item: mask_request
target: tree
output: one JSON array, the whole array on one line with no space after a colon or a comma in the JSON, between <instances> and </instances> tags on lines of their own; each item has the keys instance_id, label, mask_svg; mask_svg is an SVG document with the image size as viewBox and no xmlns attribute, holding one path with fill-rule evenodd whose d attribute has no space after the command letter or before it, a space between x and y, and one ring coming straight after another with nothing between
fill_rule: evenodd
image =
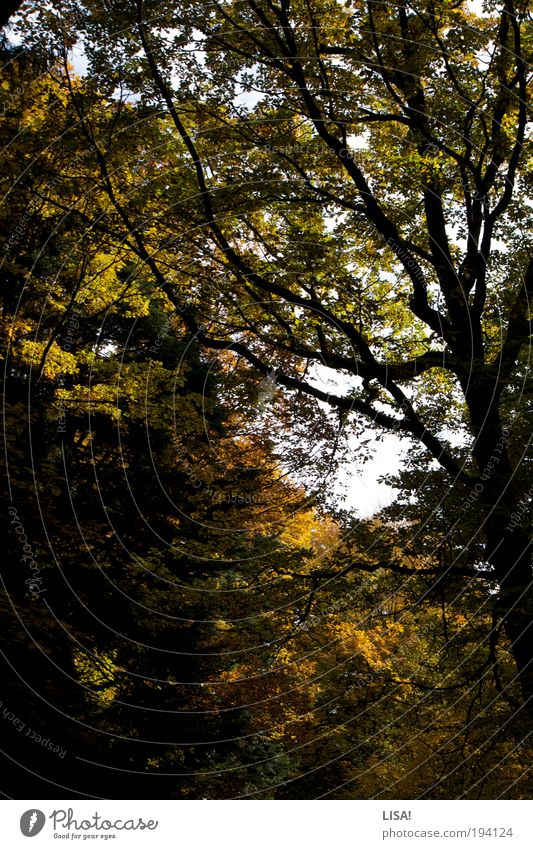
<instances>
[{"instance_id":1,"label":"tree","mask_svg":"<svg viewBox=\"0 0 533 849\"><path fill-rule=\"evenodd\" d=\"M8 554L2 610L6 635L4 679L18 712L60 741L66 714L78 760L67 767L2 725L2 747L27 782L26 763L33 761L48 793L66 780L75 793L162 797L469 796L527 795L526 734L519 702L527 692L527 644L518 629L531 616L527 594L515 605L530 562L508 546L528 538L530 392L525 335L504 381L500 330L511 339L528 326L525 240L529 213L517 190L495 217L490 252L473 255L475 208L484 233L509 185L528 186L521 136L521 64L513 34L523 21L508 10L479 19L459 7L401 6L392 14L380 5L219 3L207 19L201 5L155 3L142 7L69 3L32 12L21 30L27 49L5 55L2 179L8 193L3 229L3 341L9 486L46 580L50 609L20 584L18 523L7 520ZM395 475L400 497L378 518L364 523L341 511L326 512L328 480L346 445L371 425L375 434L400 433L411 448L406 468ZM69 66L69 49L81 32L90 63L81 77ZM463 301L439 258L446 239ZM463 122L456 87L480 106ZM475 186L502 156L479 207ZM477 316L482 287L482 257L486 257L486 301ZM479 447L499 435L485 467ZM467 293L466 256L478 277ZM484 71L482 44L496 53ZM477 408L495 390L483 421ZM508 562L491 545L504 541ZM506 86L511 100L496 107ZM333 374L335 389L318 382Z\"/></svg>"},{"instance_id":2,"label":"tree","mask_svg":"<svg viewBox=\"0 0 533 849\"><path fill-rule=\"evenodd\" d=\"M472 567L486 564L497 582L496 617L510 640L525 704L533 694L531 622L531 545L526 518L531 500L524 473L530 462L522 429L514 426L530 391L527 368L533 264L526 236L531 218L521 194L530 186L525 141L530 39L524 3L489 3L481 17L461 3L353 2L342 6L332 0L215 2L207 16L201 2L179 6L137 0L134 10L111 4L104 20L98 3L62 5L62 18L45 22L60 46L70 26L83 33L90 54L92 75L103 97L120 83L141 98L135 112L167 142L164 157L169 183L140 195L147 203L127 211L117 197L117 182L105 176L109 154L99 153L102 180L135 254L144 262L188 328L209 349L232 351L263 377L275 372L277 385L330 406L350 429L354 416L422 445L419 469L435 460L446 473L439 484L462 504L458 524L469 510L475 517L475 538L466 540ZM338 374L345 391L329 392L317 386L312 366L321 366ZM177 197L173 182L182 173L190 193ZM87 125L81 93L73 94L83 125ZM481 562L478 558L477 535L486 539ZM186 207L196 230L183 226ZM255 93L253 105L242 101L242 92ZM448 575L461 574L453 562L445 567ZM157 233L140 223L157 220Z\"/></svg>"},{"instance_id":3,"label":"tree","mask_svg":"<svg viewBox=\"0 0 533 849\"><path fill-rule=\"evenodd\" d=\"M221 712L215 690L203 689L227 659L216 657L221 630L220 596L234 583L242 597L240 573L278 557L271 529L300 504L303 495L281 476L270 442L242 438L242 426L228 401L232 380L242 387L242 379L223 376L174 317L152 282L85 224L90 198L76 216L63 213L81 177L94 185L95 157L70 137L71 107L54 78L29 57L6 51L8 91L22 91L23 96L11 99L3 126L2 183L14 186L2 223L3 310L1 323L6 482L0 611L3 625L1 752L12 782L8 792L55 797L59 786L78 797L117 794L116 771L121 771L120 793L132 797L198 797L228 761L247 722L241 707ZM60 125L67 141L58 149L52 145ZM265 756L266 745L258 738L256 750ZM220 444L215 462L212 445Z\"/></svg>"}]
</instances>

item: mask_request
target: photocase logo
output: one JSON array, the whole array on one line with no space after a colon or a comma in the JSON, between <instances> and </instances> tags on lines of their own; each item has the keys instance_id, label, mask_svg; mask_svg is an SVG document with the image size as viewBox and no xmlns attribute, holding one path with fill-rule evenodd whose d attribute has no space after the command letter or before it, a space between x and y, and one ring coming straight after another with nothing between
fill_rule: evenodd
<instances>
[{"instance_id":1,"label":"photocase logo","mask_svg":"<svg viewBox=\"0 0 533 849\"><path fill-rule=\"evenodd\" d=\"M45 824L46 818L43 812L37 809L31 809L22 814L20 821L20 828L23 835L27 837L32 837L37 835L41 831Z\"/></svg>"}]
</instances>

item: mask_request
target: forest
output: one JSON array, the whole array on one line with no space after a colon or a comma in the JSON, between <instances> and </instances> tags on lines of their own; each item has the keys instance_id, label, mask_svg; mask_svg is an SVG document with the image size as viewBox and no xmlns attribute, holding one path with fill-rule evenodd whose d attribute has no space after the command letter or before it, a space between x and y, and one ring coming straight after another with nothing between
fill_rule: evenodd
<instances>
[{"instance_id":1,"label":"forest","mask_svg":"<svg viewBox=\"0 0 533 849\"><path fill-rule=\"evenodd\" d=\"M528 799L533 789L532 374L533 225L530 111L533 30L528 0L49 0L6 3L0 24L1 335L4 485L0 607L0 755L4 799ZM384 470L366 494L356 481L379 459Z\"/></svg>"}]
</instances>

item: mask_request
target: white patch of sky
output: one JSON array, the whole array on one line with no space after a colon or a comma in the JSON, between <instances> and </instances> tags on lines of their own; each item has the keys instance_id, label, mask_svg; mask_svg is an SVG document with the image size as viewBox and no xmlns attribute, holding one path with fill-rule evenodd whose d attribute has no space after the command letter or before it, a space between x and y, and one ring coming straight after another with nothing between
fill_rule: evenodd
<instances>
[{"instance_id":1,"label":"white patch of sky","mask_svg":"<svg viewBox=\"0 0 533 849\"><path fill-rule=\"evenodd\" d=\"M233 102L235 106L251 111L259 102L265 98L266 94L264 91L243 85L243 74L241 73L237 79L237 84L236 95ZM259 70L259 66L256 65L247 70L246 74L253 75Z\"/></svg>"},{"instance_id":2,"label":"white patch of sky","mask_svg":"<svg viewBox=\"0 0 533 849\"><path fill-rule=\"evenodd\" d=\"M79 39L73 47L71 53L71 60L74 71L78 76L82 76L86 75L88 68L88 61L82 36Z\"/></svg>"},{"instance_id":3,"label":"white patch of sky","mask_svg":"<svg viewBox=\"0 0 533 849\"><path fill-rule=\"evenodd\" d=\"M378 512L393 501L398 491L379 478L395 475L403 466L404 460L409 450L409 441L380 429L377 439L375 429L370 426L359 435L349 438L349 446L353 459L346 462L338 473L334 486L336 493L343 497L343 508L354 511L360 518L366 518ZM361 379L347 374L343 374L317 364L310 372L310 382L318 388L333 395L345 396L360 387ZM370 448L371 456L363 461L357 456L364 441L366 454ZM320 402L324 409L328 409L328 405Z\"/></svg>"},{"instance_id":4,"label":"white patch of sky","mask_svg":"<svg viewBox=\"0 0 533 849\"><path fill-rule=\"evenodd\" d=\"M467 0L466 5L469 11L479 16L484 16L483 4L484 6L484 0Z\"/></svg>"},{"instance_id":5,"label":"white patch of sky","mask_svg":"<svg viewBox=\"0 0 533 849\"><path fill-rule=\"evenodd\" d=\"M203 40L203 34L194 28L192 33L193 39L185 45L180 45L178 50L183 53L193 53L196 61L200 65L205 65L205 60L206 56L205 52L201 47ZM179 89L183 81L182 73L176 64L176 70L170 75L171 84L175 89ZM180 34L180 30L173 28L164 31L165 38L169 42ZM185 74L187 75L187 71L185 68Z\"/></svg>"},{"instance_id":6,"label":"white patch of sky","mask_svg":"<svg viewBox=\"0 0 533 849\"><path fill-rule=\"evenodd\" d=\"M344 493L344 507L357 513L360 518L365 518L377 513L393 502L398 491L379 478L394 475L402 468L409 449L407 441L403 440L392 434L385 434L379 442L375 438L375 433L369 429L363 434L363 438L375 440L373 456L361 464L356 461L347 463L338 474L338 486L340 491ZM354 440L351 445L356 454L357 444Z\"/></svg>"},{"instance_id":7,"label":"white patch of sky","mask_svg":"<svg viewBox=\"0 0 533 849\"><path fill-rule=\"evenodd\" d=\"M368 143L370 136L370 131L366 129L357 135L353 133L347 136L347 140L349 148L353 150L364 149L368 148Z\"/></svg>"}]
</instances>

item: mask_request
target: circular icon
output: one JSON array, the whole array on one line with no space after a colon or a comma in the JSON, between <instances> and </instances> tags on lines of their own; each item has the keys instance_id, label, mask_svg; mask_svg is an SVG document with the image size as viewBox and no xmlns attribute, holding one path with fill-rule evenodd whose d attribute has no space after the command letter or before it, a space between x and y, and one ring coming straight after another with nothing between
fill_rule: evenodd
<instances>
[{"instance_id":1,"label":"circular icon","mask_svg":"<svg viewBox=\"0 0 533 849\"><path fill-rule=\"evenodd\" d=\"M43 812L37 809L29 809L20 817L20 828L23 835L29 837L36 836L41 831L45 824L46 818Z\"/></svg>"}]
</instances>

